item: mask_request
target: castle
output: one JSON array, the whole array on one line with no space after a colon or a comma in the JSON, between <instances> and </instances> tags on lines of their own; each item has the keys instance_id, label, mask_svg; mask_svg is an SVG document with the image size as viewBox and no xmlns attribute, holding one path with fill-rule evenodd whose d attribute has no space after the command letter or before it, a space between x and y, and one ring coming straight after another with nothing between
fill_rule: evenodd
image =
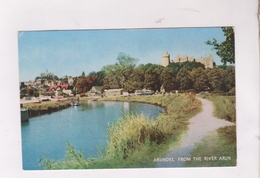
<instances>
[{"instance_id":1,"label":"castle","mask_svg":"<svg viewBox=\"0 0 260 178\"><path fill-rule=\"evenodd\" d=\"M162 56L162 62L161 60L160 65L165 67L169 65L169 64L173 62L176 63L189 61L190 62L198 62L204 64L205 68L213 68L213 64L214 60L212 54L210 54L210 55L203 58L202 57L197 59L196 59L193 57L189 57L186 55L185 55L181 57L179 55L175 57L175 59L171 61L170 60L170 54L166 51Z\"/></svg>"}]
</instances>

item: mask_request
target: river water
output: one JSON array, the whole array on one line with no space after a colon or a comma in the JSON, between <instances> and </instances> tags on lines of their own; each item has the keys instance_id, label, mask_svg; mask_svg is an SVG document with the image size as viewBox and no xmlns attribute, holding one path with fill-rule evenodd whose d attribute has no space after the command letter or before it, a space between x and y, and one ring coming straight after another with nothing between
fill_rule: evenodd
<instances>
[{"instance_id":1,"label":"river water","mask_svg":"<svg viewBox=\"0 0 260 178\"><path fill-rule=\"evenodd\" d=\"M164 111L162 108L152 105L142 103L126 102L112 102L104 101L106 102L94 101L82 101L80 106L71 107L60 111L32 118L28 122L22 123L22 146L23 168L25 170L40 170L39 161L46 155L48 159L59 160L63 158L65 154L67 141L77 149L84 152L86 158L90 156L96 157L99 151L105 148L108 138L107 129L109 125L117 120L125 113L129 112L138 114L142 113L154 120L159 114Z\"/></svg>"}]
</instances>

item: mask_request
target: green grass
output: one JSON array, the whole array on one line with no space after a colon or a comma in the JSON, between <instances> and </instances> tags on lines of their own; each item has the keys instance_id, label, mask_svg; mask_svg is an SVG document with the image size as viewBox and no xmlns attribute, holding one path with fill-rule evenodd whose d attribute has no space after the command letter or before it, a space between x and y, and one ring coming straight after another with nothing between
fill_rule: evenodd
<instances>
[{"instance_id":1,"label":"green grass","mask_svg":"<svg viewBox=\"0 0 260 178\"><path fill-rule=\"evenodd\" d=\"M131 168L154 167L155 165L152 159L159 157L164 156L171 146L178 143L182 135L187 129L188 124L186 121L194 115L201 111L201 102L196 99L194 95L185 96L183 95L170 95L168 96L143 96L107 99L108 100L142 102L154 104L164 107L167 112L160 114L158 118L154 122L145 116L143 115L135 115L127 114L111 125L108 129L109 138L107 146L104 150L101 150L99 156L96 158L92 158L84 159L84 154L81 152L77 152L68 142L66 156L61 161L53 161L46 158L44 159L42 164L44 169L86 169L109 168Z\"/></svg>"},{"instance_id":2,"label":"green grass","mask_svg":"<svg viewBox=\"0 0 260 178\"><path fill-rule=\"evenodd\" d=\"M213 102L214 106L214 116L218 117L219 118L224 119L231 122L236 122L236 100L235 96L206 96L206 98Z\"/></svg>"},{"instance_id":3,"label":"green grass","mask_svg":"<svg viewBox=\"0 0 260 178\"><path fill-rule=\"evenodd\" d=\"M185 166L188 167L215 167L232 166L236 166L237 155L236 152L236 126L227 126L229 127L224 127L220 128L204 138L201 142L197 144L196 149L193 150L191 156L194 157L201 157L201 161L191 161L186 163ZM207 161L205 161L205 157L212 157L212 156L217 158L217 160ZM220 160L223 156L227 158L227 160Z\"/></svg>"},{"instance_id":4,"label":"green grass","mask_svg":"<svg viewBox=\"0 0 260 178\"><path fill-rule=\"evenodd\" d=\"M195 149L192 152L192 157L200 157L204 160L204 157L208 157L215 156L218 160L210 161L195 161L187 162L185 166L190 167L206 167L231 166L235 166L236 164L237 153L236 152L236 126L226 126L228 127L223 127L213 132L204 138L201 142L197 144ZM213 102L214 108L214 115L220 119L224 119L231 122L236 122L236 101L234 96L206 96L206 98ZM228 159L231 158L231 160L219 160L222 156L226 156Z\"/></svg>"},{"instance_id":5,"label":"green grass","mask_svg":"<svg viewBox=\"0 0 260 178\"><path fill-rule=\"evenodd\" d=\"M28 108L29 112L29 117L32 117L45 114L48 113L54 112L59 110L67 108L71 106L71 102L69 101L61 101L55 102L51 101L47 101L47 102L28 104L24 104L24 107Z\"/></svg>"}]
</instances>

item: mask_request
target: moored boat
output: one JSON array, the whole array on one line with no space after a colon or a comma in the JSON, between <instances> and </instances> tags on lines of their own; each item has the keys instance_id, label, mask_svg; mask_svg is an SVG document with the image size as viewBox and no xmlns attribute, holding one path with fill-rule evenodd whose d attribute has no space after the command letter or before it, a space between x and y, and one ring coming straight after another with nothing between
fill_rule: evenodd
<instances>
[{"instance_id":1,"label":"moored boat","mask_svg":"<svg viewBox=\"0 0 260 178\"><path fill-rule=\"evenodd\" d=\"M79 104L76 100L76 103L75 101L73 105L75 106L79 106Z\"/></svg>"},{"instance_id":2,"label":"moored boat","mask_svg":"<svg viewBox=\"0 0 260 178\"><path fill-rule=\"evenodd\" d=\"M21 113L21 122L24 122L29 121L29 113L28 108L22 108L20 109Z\"/></svg>"}]
</instances>

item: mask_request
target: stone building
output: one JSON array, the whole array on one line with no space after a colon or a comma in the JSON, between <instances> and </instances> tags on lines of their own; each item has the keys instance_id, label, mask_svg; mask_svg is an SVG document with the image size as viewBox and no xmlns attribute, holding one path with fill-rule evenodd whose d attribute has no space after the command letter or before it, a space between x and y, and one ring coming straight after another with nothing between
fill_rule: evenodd
<instances>
[{"instance_id":1,"label":"stone building","mask_svg":"<svg viewBox=\"0 0 260 178\"><path fill-rule=\"evenodd\" d=\"M188 62L186 61L191 62L198 62L204 64L205 68L213 68L213 64L214 60L212 54L210 54L210 55L203 58L202 57L197 59L193 58L195 57L190 57L186 55L185 55L181 57L179 56L181 55L177 55L174 60L170 61L170 53L169 55L167 51L162 55L162 62L161 60L160 65L165 67L167 66L172 62L177 63Z\"/></svg>"},{"instance_id":2,"label":"stone building","mask_svg":"<svg viewBox=\"0 0 260 178\"><path fill-rule=\"evenodd\" d=\"M162 56L162 62L161 60L160 65L165 67L169 65L170 63L170 54L168 54L167 50Z\"/></svg>"},{"instance_id":3,"label":"stone building","mask_svg":"<svg viewBox=\"0 0 260 178\"><path fill-rule=\"evenodd\" d=\"M47 72L45 73L41 73L41 77L43 78L44 77L48 77L53 78L54 77L54 73L50 73L49 71L49 73Z\"/></svg>"}]
</instances>

